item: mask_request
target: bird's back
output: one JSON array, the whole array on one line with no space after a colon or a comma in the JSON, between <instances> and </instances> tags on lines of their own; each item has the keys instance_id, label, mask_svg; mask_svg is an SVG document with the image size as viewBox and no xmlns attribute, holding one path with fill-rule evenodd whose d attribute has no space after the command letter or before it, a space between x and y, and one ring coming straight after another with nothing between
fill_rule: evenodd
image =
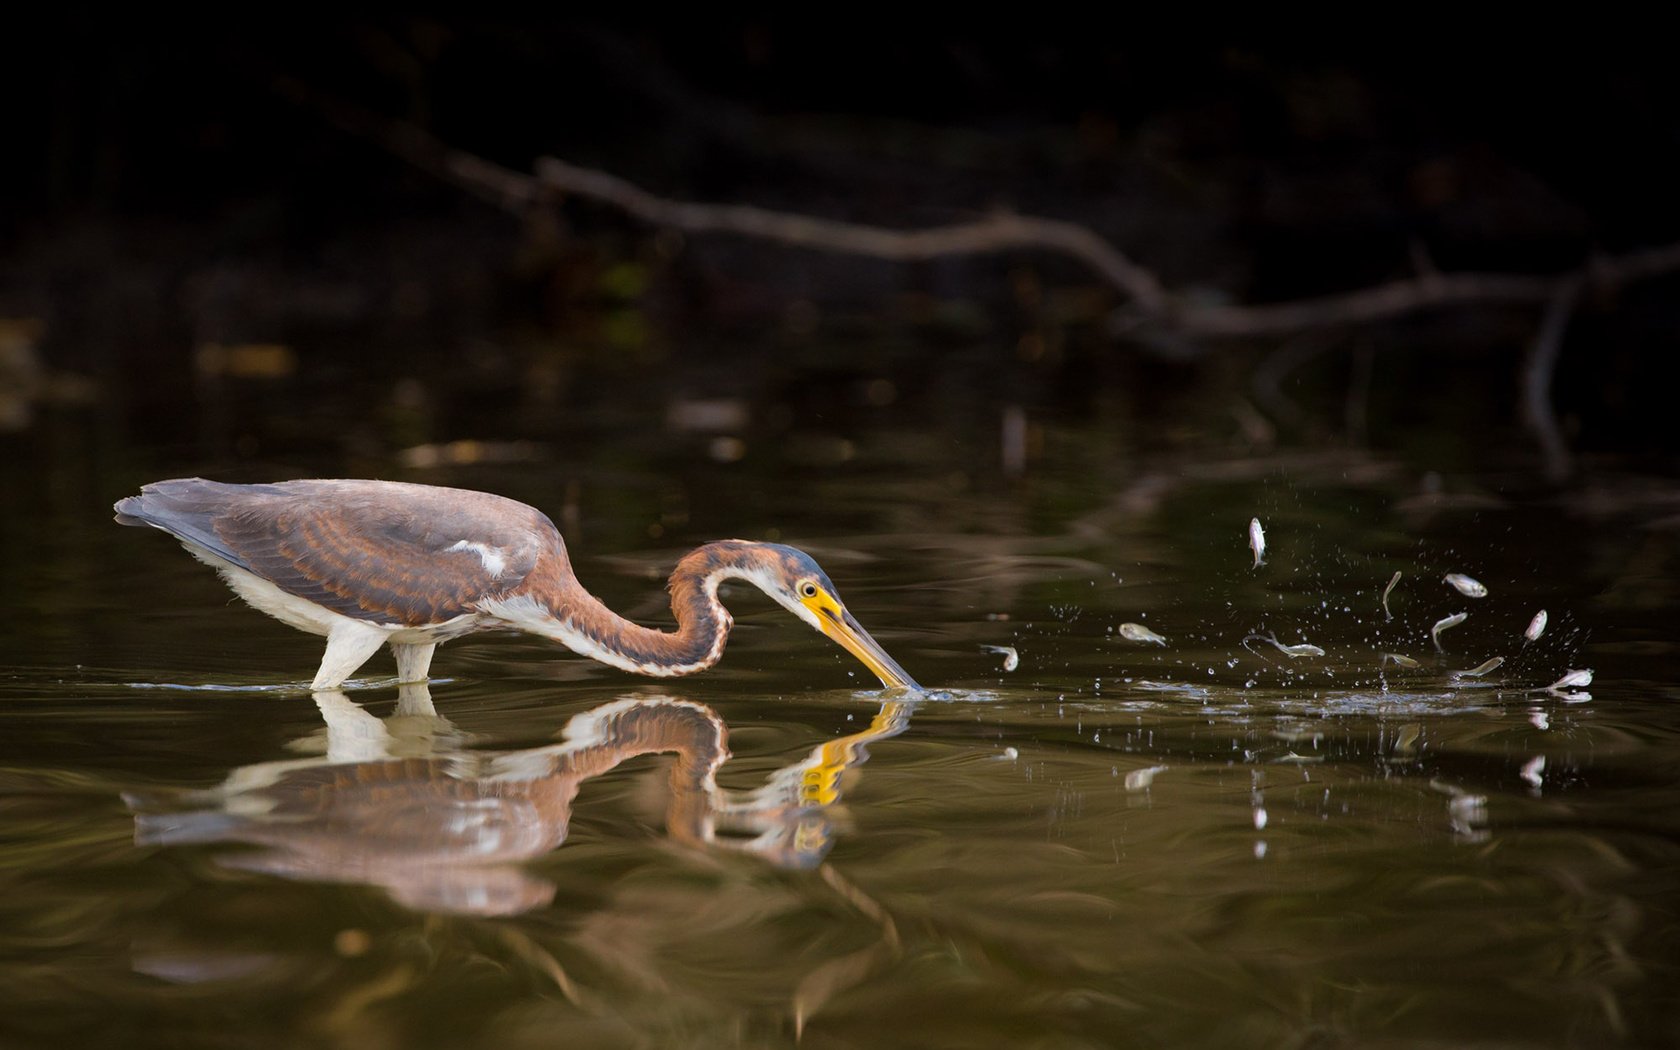
<instances>
[{"instance_id":1,"label":"bird's back","mask_svg":"<svg viewBox=\"0 0 1680 1050\"><path fill-rule=\"evenodd\" d=\"M114 505L118 523L156 527L172 534L201 558L258 576L290 594L355 619L413 627L440 623L475 611L475 602L514 592L543 558L566 562L561 537L546 515L524 504L488 493L396 482L318 479L240 486L193 478L156 482Z\"/></svg>"}]
</instances>

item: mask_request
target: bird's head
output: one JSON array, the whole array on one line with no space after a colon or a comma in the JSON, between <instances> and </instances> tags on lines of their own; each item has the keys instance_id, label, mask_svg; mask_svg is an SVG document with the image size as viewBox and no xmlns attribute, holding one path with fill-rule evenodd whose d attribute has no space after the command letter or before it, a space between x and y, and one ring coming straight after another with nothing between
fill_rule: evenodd
<instances>
[{"instance_id":1,"label":"bird's head","mask_svg":"<svg viewBox=\"0 0 1680 1050\"><path fill-rule=\"evenodd\" d=\"M717 548L731 571L725 574L749 581L795 615L831 639L864 663L887 687L921 688L844 607L831 580L814 559L804 552L786 545L740 541L725 541L708 547Z\"/></svg>"}]
</instances>

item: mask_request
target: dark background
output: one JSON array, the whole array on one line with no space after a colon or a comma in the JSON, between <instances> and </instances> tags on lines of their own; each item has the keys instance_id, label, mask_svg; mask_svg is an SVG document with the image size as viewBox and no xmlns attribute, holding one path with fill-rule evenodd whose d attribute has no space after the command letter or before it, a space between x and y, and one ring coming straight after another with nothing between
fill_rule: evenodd
<instances>
[{"instance_id":1,"label":"dark background","mask_svg":"<svg viewBox=\"0 0 1680 1050\"><path fill-rule=\"evenodd\" d=\"M0 45L8 161L0 167L0 315L9 344L0 380L30 404L13 433L35 433L52 417L97 412L113 442L149 445L208 466L377 463L419 443L468 439L577 440L578 420L610 418L622 433L659 429L672 403L718 397L744 400L755 428L775 435L815 412L861 427L895 413L957 424L1019 404L1037 418L1126 413L1140 447L1362 444L1437 468L1532 470L1537 460L1516 411L1516 369L1540 314L1535 306L1463 305L1365 326L1216 342L1111 330L1121 297L1073 260L1018 251L906 265L719 236L681 237L578 199L519 214L444 183L333 122L318 100L421 127L445 143L522 172L545 154L616 173L669 198L747 203L904 229L961 221L1000 207L1087 224L1192 302L1262 303L1339 292L1438 269L1548 274L1680 239L1680 120L1673 67L1655 33L1604 42L1574 33L1465 35L1457 26L1318 25L1317 32L1162 32L1131 24L995 25L959 31L855 20L499 21L420 16L179 19L69 14L25 19ZM1674 471L1667 376L1680 322L1673 275L1587 295L1569 326L1553 396L1579 468ZM1255 378L1283 374L1277 400ZM315 104L275 85L308 85Z\"/></svg>"}]
</instances>

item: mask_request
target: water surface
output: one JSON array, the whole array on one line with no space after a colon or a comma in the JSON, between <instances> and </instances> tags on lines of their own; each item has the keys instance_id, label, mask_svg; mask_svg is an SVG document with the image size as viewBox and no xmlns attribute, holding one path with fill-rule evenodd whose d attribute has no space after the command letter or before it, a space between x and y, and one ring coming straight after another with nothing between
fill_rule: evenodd
<instances>
[{"instance_id":1,"label":"water surface","mask_svg":"<svg viewBox=\"0 0 1680 1050\"><path fill-rule=\"evenodd\" d=\"M860 666L748 588L726 594L739 624L720 667L691 679L647 683L520 636L479 636L440 649L429 691L399 691L381 654L342 695L308 695L319 643L249 611L163 536L109 525L105 506L143 479L193 470L162 455L48 482L16 463L0 626L0 1044L132 1046L1595 1046L1679 1041L1680 721L1674 670L1676 534L1632 487L1559 498L1449 482L1443 492L1404 467L1354 455L1148 463L1103 455L1101 429L1050 429L1051 458L1014 481L987 474L984 454L943 451L934 428L853 445L847 468L810 473L627 453L613 473L574 464L404 476L498 490L580 519L568 532L580 576L614 608L662 623L661 574L689 544L726 534L796 543L819 558L860 620L931 692L920 698L881 694ZM1268 528L1268 564L1254 569L1245 526L1257 514ZM1595 671L1593 684L1564 696L1542 688L1577 667ZM1467 599L1441 581L1450 570L1474 574L1492 593ZM1144 623L1169 640L1162 648L1122 640L1121 623ZM1290 658L1254 634L1322 647L1325 656ZM1526 645L1521 632L1539 607L1550 611L1548 633ZM1471 617L1431 645L1430 625L1462 609ZM1506 663L1484 679L1454 676L1497 654ZM1384 617L1379 595L1394 571L1403 572ZM1018 649L1012 673L986 645Z\"/></svg>"}]
</instances>

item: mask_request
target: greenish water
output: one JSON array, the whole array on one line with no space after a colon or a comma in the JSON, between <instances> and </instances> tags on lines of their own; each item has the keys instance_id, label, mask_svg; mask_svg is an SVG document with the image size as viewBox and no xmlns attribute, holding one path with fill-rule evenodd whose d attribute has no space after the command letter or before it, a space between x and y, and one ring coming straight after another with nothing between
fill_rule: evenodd
<instances>
[{"instance_id":1,"label":"greenish water","mask_svg":"<svg viewBox=\"0 0 1680 1050\"><path fill-rule=\"evenodd\" d=\"M1150 455L1096 420L1045 425L1022 476L1002 477L989 442L930 425L792 431L733 460L709 445L610 440L538 462L430 470L350 457L243 463L228 480L356 472L491 489L541 506L563 523L580 576L613 608L663 623L661 574L690 544L731 534L798 544L820 560L859 619L931 693L884 697L849 657L748 589L726 595L739 624L719 667L688 680L640 681L525 636L477 636L440 649L430 690L399 693L382 654L342 696L308 696L319 644L235 603L218 581L161 535L111 525L108 505L146 480L215 469L194 455L41 431L8 456L0 700L0 1046L836 1046L1606 1046L1680 1042L1680 677L1674 673L1678 548L1665 490L1622 481L1550 496L1456 475L1437 486L1405 466L1358 455ZM1245 530L1256 514L1268 529L1267 564L1254 569ZM1492 593L1467 599L1441 581L1450 570L1477 576ZM1289 657L1253 634L1322 647L1324 656ZM1596 678L1568 696L1542 688L1581 667ZM1461 609L1471 616L1432 647L1430 625ZM1125 622L1148 624L1166 646L1124 641ZM1526 645L1521 632L1542 607L1548 631ZM1484 678L1455 677L1496 655L1506 662ZM992 645L1016 648L1020 666L1006 673Z\"/></svg>"}]
</instances>

